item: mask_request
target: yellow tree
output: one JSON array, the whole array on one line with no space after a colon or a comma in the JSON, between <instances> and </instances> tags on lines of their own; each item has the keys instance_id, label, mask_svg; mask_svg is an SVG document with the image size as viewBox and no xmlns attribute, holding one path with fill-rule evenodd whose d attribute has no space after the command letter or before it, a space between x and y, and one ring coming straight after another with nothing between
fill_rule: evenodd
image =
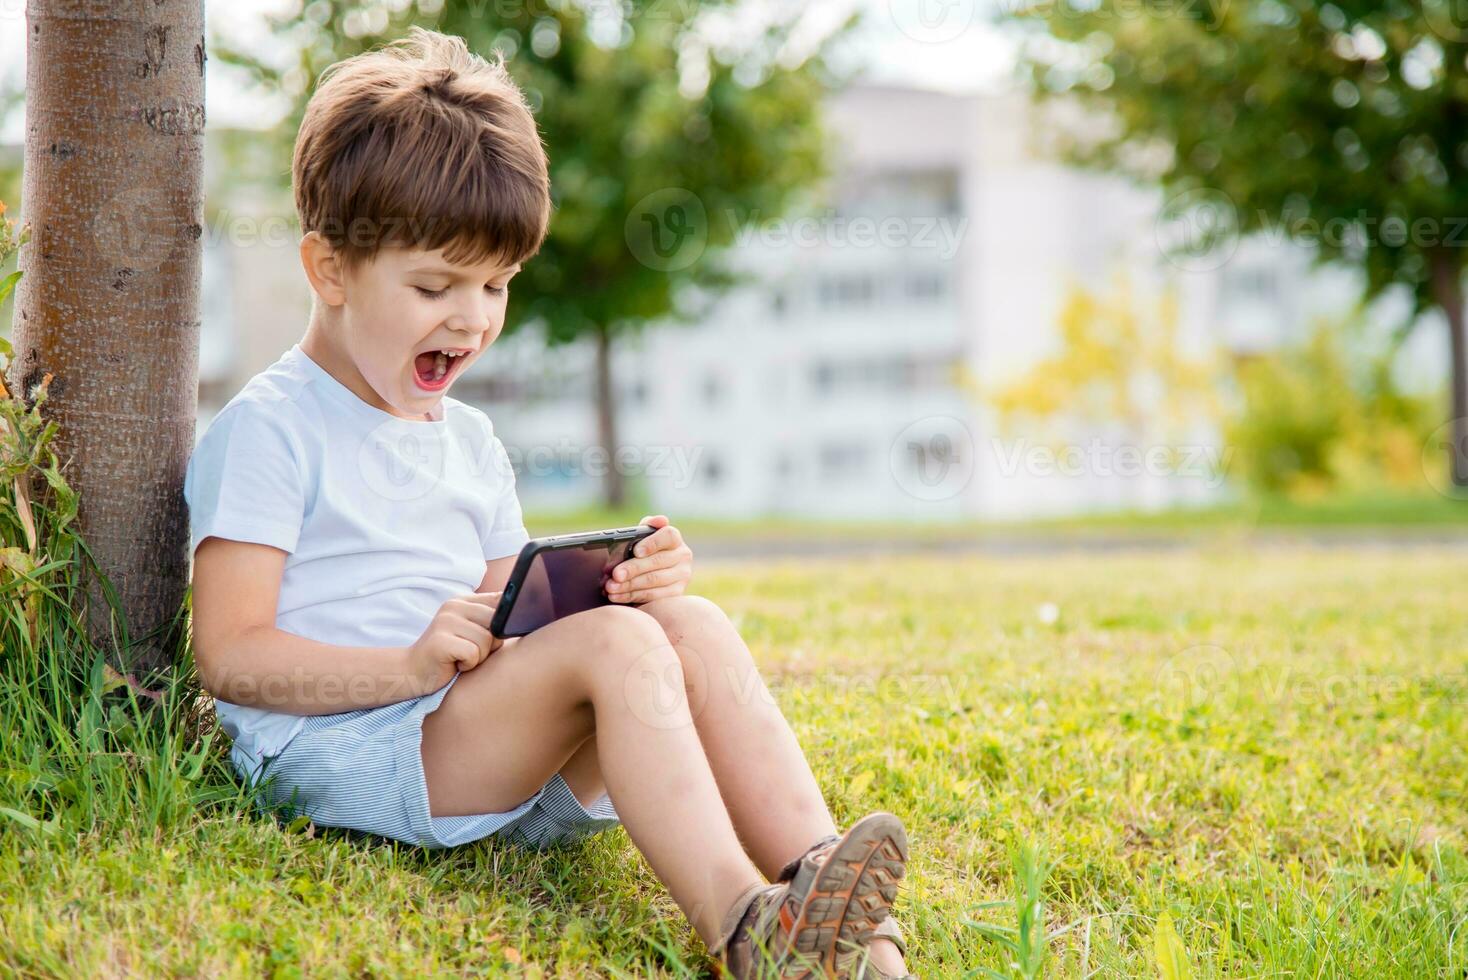
<instances>
[{"instance_id":1,"label":"yellow tree","mask_svg":"<svg viewBox=\"0 0 1468 980\"><path fill-rule=\"evenodd\" d=\"M1120 426L1128 443L1145 446L1175 446L1201 423L1215 421L1220 413L1213 356L1205 352L1190 356L1180 340L1178 300L1170 289L1142 303L1126 276L1117 276L1107 292L1095 292L1078 284L1070 286L1058 316L1059 344L1056 352L1035 363L1022 375L985 393L1006 427L1024 424L1054 434L1102 425Z\"/></svg>"}]
</instances>

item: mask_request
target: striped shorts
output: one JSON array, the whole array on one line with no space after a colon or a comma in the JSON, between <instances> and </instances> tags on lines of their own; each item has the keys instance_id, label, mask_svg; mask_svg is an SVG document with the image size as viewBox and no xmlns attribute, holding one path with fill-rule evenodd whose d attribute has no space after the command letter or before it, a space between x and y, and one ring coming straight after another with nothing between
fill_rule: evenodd
<instances>
[{"instance_id":1,"label":"striped shorts","mask_svg":"<svg viewBox=\"0 0 1468 980\"><path fill-rule=\"evenodd\" d=\"M529 799L507 812L437 817L431 815L421 754L422 718L437 708L458 677L457 673L443 688L424 696L388 705L333 714L307 716L303 727L280 754L265 759L254 778L264 782L262 799L285 809L288 814L304 814L319 826L348 828L430 848L451 847L494 835L524 846L539 848L617 826L619 820L608 795L587 806L578 801L558 772ZM248 780L251 774L237 758L236 766Z\"/></svg>"}]
</instances>

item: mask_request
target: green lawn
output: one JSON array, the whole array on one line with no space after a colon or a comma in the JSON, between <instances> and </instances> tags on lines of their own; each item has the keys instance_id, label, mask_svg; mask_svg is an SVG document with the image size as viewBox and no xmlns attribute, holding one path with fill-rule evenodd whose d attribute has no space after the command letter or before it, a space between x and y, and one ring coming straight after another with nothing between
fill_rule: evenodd
<instances>
[{"instance_id":1,"label":"green lawn","mask_svg":"<svg viewBox=\"0 0 1468 980\"><path fill-rule=\"evenodd\" d=\"M1468 531L1468 497L1446 497L1426 489L1416 492L1342 493L1316 501L1248 497L1208 507L1169 509L1152 512L1116 511L1053 519L1006 522L969 520L916 523L909 521L788 518L728 519L669 516L691 540L711 538L793 542L849 539L864 536L921 543L957 539L977 541L1023 537L1037 540L1107 538L1130 534L1174 537L1183 534L1211 537L1224 533L1282 536L1299 532L1322 536L1379 534L1395 537L1405 534L1443 535ZM650 509L634 505L618 509L594 507L565 511L530 511L525 515L532 534L550 534L634 524Z\"/></svg>"},{"instance_id":2,"label":"green lawn","mask_svg":"<svg viewBox=\"0 0 1468 980\"><path fill-rule=\"evenodd\" d=\"M914 944L913 970L930 979L1005 969L1010 958L974 923L1017 924L1012 852L1042 846L1051 867L1042 891L1046 927L1066 931L1049 943L1048 976L1158 976L1157 955L1185 952L1195 977L1462 977L1468 969L1468 618L1463 614L1468 557L1462 550L1238 550L1223 544L1197 553L1062 556L1032 559L925 558L894 561L700 565L695 589L721 603L739 623L801 736L840 821L877 807L902 814L910 829L914 858L898 912ZM159 812L148 802L170 793L142 784L134 804L107 811L82 835L0 820L0 975L391 975L493 972L581 976L679 974L702 966L701 949L621 831L539 856L484 843L432 853L311 827L283 828L228 801ZM206 769L199 795L218 789L218 769Z\"/></svg>"}]
</instances>

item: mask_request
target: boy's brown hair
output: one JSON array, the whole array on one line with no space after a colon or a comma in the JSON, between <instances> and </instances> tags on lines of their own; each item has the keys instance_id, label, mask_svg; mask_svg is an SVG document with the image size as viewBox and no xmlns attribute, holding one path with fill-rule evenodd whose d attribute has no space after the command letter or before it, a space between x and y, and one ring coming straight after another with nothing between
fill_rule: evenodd
<instances>
[{"instance_id":1,"label":"boy's brown hair","mask_svg":"<svg viewBox=\"0 0 1468 980\"><path fill-rule=\"evenodd\" d=\"M403 39L334 64L323 73L305 111L294 150L293 179L296 206L303 233L317 231L333 246L346 268L356 268L389 244L443 250L449 262L471 265L497 257L507 266L535 255L545 238L551 208L547 160L533 116L500 58L490 62L470 52L463 39L416 27Z\"/></svg>"}]
</instances>

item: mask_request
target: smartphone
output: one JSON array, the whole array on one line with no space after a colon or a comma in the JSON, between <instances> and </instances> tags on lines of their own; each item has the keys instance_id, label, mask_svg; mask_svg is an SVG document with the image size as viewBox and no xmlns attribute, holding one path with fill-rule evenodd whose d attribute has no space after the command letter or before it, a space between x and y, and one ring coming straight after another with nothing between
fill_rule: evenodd
<instances>
[{"instance_id":1,"label":"smartphone","mask_svg":"<svg viewBox=\"0 0 1468 980\"><path fill-rule=\"evenodd\" d=\"M560 618L612 603L604 589L615 567L632 556L632 550L637 542L654 533L656 529L647 525L533 539L524 545L505 586L490 628L493 635L502 638L524 636Z\"/></svg>"}]
</instances>

